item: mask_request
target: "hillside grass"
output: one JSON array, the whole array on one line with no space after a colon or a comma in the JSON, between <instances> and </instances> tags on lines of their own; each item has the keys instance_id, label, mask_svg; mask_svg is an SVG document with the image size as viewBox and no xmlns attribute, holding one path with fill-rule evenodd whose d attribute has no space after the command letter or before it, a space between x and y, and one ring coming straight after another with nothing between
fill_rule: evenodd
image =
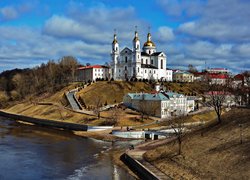
<instances>
[{"instance_id":1,"label":"hillside grass","mask_svg":"<svg viewBox=\"0 0 250 180\"><path fill-rule=\"evenodd\" d=\"M153 88L151 84L146 83L142 82L135 82L115 81L108 82L106 81L99 81L86 88L83 89L77 94L84 99L84 101L87 106L96 106L97 101L100 99L102 104L105 104L107 101L107 104L111 104L118 103L123 101L123 96L128 93L151 92L152 92Z\"/></svg>"},{"instance_id":2,"label":"hillside grass","mask_svg":"<svg viewBox=\"0 0 250 180\"><path fill-rule=\"evenodd\" d=\"M63 108L68 105L67 101L64 96L64 93L77 87L80 83L74 83L70 85L53 94L47 93L37 96L29 96L24 100L11 107L5 108L5 111L39 118L51 119L54 120L84 124L95 125L100 125L104 124L109 120L112 115L112 110L101 112L101 118L99 119L95 116L91 116L74 112L70 110ZM89 106L95 107L99 98L102 105L106 103L109 104L119 103L123 101L123 97L126 93L145 92L152 92L154 89L154 85L147 82L137 82L115 81L110 82L104 81L101 81L94 83L79 91L77 97L81 96L83 98L86 105ZM147 124L152 122L156 119L145 119L142 121L139 113L128 109L124 111L120 111L119 119L116 126L134 126L138 125ZM193 84L168 83L167 88L174 89L183 88L183 91L187 92L191 91Z\"/></svg>"},{"instance_id":3,"label":"hillside grass","mask_svg":"<svg viewBox=\"0 0 250 180\"><path fill-rule=\"evenodd\" d=\"M250 179L250 156L249 152L250 146L250 132L249 128L250 122L250 109L232 109L231 111L225 112L222 116L222 123L218 125L201 130L188 135L184 139L182 149L182 155L177 155L177 143L171 143L163 145L148 151L144 154L144 158L162 171L169 175L174 179ZM243 144L240 143L240 135L241 131L239 125L242 124Z\"/></svg>"},{"instance_id":4,"label":"hillside grass","mask_svg":"<svg viewBox=\"0 0 250 180\"><path fill-rule=\"evenodd\" d=\"M87 87L78 92L78 97L81 97L84 101L87 107L88 106L96 106L97 103L100 99L101 103L102 104L106 104L104 103L111 104L118 103L123 101L123 96L127 94L128 93L138 93L142 92L149 93L153 91L154 91L154 83L142 82L137 82L117 81L113 81L109 82L105 81L99 81ZM169 90L180 93L185 94L200 93L202 88L201 84L195 83L164 83L164 86L165 84L167 90Z\"/></svg>"},{"instance_id":5,"label":"hillside grass","mask_svg":"<svg viewBox=\"0 0 250 180\"><path fill-rule=\"evenodd\" d=\"M109 117L112 115L111 110L107 111L101 112L101 118L99 119L95 116L91 116L75 112L64 108L65 105L67 105L67 101L64 96L64 93L74 88L78 85L74 83L53 94L49 94L49 93L38 96L32 97L28 97L25 101L20 102L15 105L4 109L4 111L38 118L42 118L47 119L59 121L70 122L82 124L95 125L101 125L105 122L109 121ZM133 110L126 109L125 111L121 111L116 126L126 126L139 125L147 123L153 122L153 120L147 119L141 122L139 113L132 111Z\"/></svg>"}]
</instances>

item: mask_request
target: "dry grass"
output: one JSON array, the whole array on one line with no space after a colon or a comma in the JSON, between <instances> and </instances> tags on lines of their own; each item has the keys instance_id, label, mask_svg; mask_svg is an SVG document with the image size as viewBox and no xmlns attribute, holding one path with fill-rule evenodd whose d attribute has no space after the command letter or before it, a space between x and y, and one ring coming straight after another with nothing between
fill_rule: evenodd
<instances>
[{"instance_id":1,"label":"dry grass","mask_svg":"<svg viewBox=\"0 0 250 180\"><path fill-rule=\"evenodd\" d=\"M222 117L222 123L209 129L201 137L201 132L196 132L188 136L184 140L182 156L176 156L177 148L177 143L164 145L149 151L144 155L146 159L152 163L160 169L176 179L184 178L185 179L250 179L250 158L249 154L250 144L250 134L249 125L250 109L234 109L229 112L224 114ZM242 132L243 130L243 144L240 144L240 130L239 123L243 125Z\"/></svg>"},{"instance_id":2,"label":"dry grass","mask_svg":"<svg viewBox=\"0 0 250 180\"><path fill-rule=\"evenodd\" d=\"M78 96L81 96L84 100L86 105L89 106L95 106L96 104L96 99L101 99L102 104L106 103L107 101L107 104L114 104L115 100L116 102L120 102L123 100L123 96L128 93L143 92L152 92L153 89L154 91L154 85L152 84L147 83L143 82L136 82L116 81L112 81L111 83L104 81L99 81L86 88L81 90L78 94ZM173 91L185 94L189 94L195 92L200 92L201 87L199 84L193 83L188 84L174 83L164 83L167 89L169 89Z\"/></svg>"},{"instance_id":3,"label":"dry grass","mask_svg":"<svg viewBox=\"0 0 250 180\"><path fill-rule=\"evenodd\" d=\"M130 110L131 109L127 109L119 111L119 115L118 122L117 126L134 126L138 125L147 124L152 122L155 121L149 118L142 121L141 118L140 114L138 112ZM105 111L101 113L101 116L107 118L112 116L112 110L108 110L110 111Z\"/></svg>"},{"instance_id":4,"label":"dry grass","mask_svg":"<svg viewBox=\"0 0 250 180\"><path fill-rule=\"evenodd\" d=\"M80 96L84 99L86 105L89 106L95 106L96 104L96 99L101 99L103 105L106 101L107 103L108 104L113 104L116 102L122 102L123 98L123 97L126 93L133 92L133 93L138 92L150 92L153 90L152 85L142 82L131 82L117 81L113 81L110 83L105 81L103 82L99 82L95 83L88 87L81 90L78 94Z\"/></svg>"},{"instance_id":5,"label":"dry grass","mask_svg":"<svg viewBox=\"0 0 250 180\"><path fill-rule=\"evenodd\" d=\"M25 101L8 108L4 109L5 111L34 117L61 121L92 125L101 125L104 121L108 121L109 118L112 114L111 110L107 111L101 113L101 118L99 119L96 117L78 113L65 109L64 106L65 102L64 93L69 90L75 88L76 84L73 84L67 87L66 87L52 95L46 94L42 95L38 97L29 98ZM120 111L120 114L117 126L126 126L139 125L152 122L152 120L139 121L135 121L135 118L140 119L140 115L136 112L127 109L126 111ZM48 103L48 101L52 105L46 104L39 104L42 103Z\"/></svg>"}]
</instances>

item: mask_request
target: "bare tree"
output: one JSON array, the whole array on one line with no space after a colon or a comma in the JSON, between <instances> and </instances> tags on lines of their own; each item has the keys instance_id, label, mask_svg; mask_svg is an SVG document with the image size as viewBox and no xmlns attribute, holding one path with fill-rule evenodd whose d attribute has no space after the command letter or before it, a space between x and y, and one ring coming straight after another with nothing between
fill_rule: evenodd
<instances>
[{"instance_id":1,"label":"bare tree","mask_svg":"<svg viewBox=\"0 0 250 180\"><path fill-rule=\"evenodd\" d=\"M115 107L111 109L111 114L110 118L112 122L113 125L116 125L120 119L121 117L121 109L117 107Z\"/></svg>"},{"instance_id":2,"label":"bare tree","mask_svg":"<svg viewBox=\"0 0 250 180\"><path fill-rule=\"evenodd\" d=\"M102 98L100 96L96 96L95 101L94 113L98 116L98 120L100 117L100 108L102 105Z\"/></svg>"},{"instance_id":3,"label":"bare tree","mask_svg":"<svg viewBox=\"0 0 250 180\"><path fill-rule=\"evenodd\" d=\"M197 68L191 64L189 64L188 67L188 71L192 73L198 72Z\"/></svg>"},{"instance_id":4,"label":"bare tree","mask_svg":"<svg viewBox=\"0 0 250 180\"><path fill-rule=\"evenodd\" d=\"M146 99L145 101L145 96L146 95L142 94L142 99L139 100L138 105L138 109L141 115L142 122L143 120L144 122L144 118L148 115L149 111L148 113L148 107Z\"/></svg>"},{"instance_id":5,"label":"bare tree","mask_svg":"<svg viewBox=\"0 0 250 180\"><path fill-rule=\"evenodd\" d=\"M186 134L186 130L184 122L185 122L185 118L184 115L182 115L177 118L166 119L167 125L173 129L175 137L177 138L178 146L178 155L181 155L182 151L182 146L183 138Z\"/></svg>"},{"instance_id":6,"label":"bare tree","mask_svg":"<svg viewBox=\"0 0 250 180\"><path fill-rule=\"evenodd\" d=\"M216 113L217 117L218 123L221 123L221 117L223 106L225 103L227 95L231 94L228 91L228 87L227 85L223 85L215 83L211 83L211 82L207 84L207 88L208 92L207 91L208 102L214 109Z\"/></svg>"}]
</instances>

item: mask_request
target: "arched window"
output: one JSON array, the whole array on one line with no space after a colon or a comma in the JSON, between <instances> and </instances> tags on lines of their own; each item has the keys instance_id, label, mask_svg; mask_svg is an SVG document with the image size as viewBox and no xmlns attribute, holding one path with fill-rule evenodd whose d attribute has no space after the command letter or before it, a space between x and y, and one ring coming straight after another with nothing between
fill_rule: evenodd
<instances>
[{"instance_id":1,"label":"arched window","mask_svg":"<svg viewBox=\"0 0 250 180\"><path fill-rule=\"evenodd\" d=\"M136 48L139 49L139 45L137 44Z\"/></svg>"},{"instance_id":2,"label":"arched window","mask_svg":"<svg viewBox=\"0 0 250 180\"><path fill-rule=\"evenodd\" d=\"M151 64L153 64L153 59L151 59Z\"/></svg>"},{"instance_id":3,"label":"arched window","mask_svg":"<svg viewBox=\"0 0 250 180\"><path fill-rule=\"evenodd\" d=\"M138 68L138 74L139 72L139 66Z\"/></svg>"},{"instance_id":4,"label":"arched window","mask_svg":"<svg viewBox=\"0 0 250 180\"><path fill-rule=\"evenodd\" d=\"M161 59L161 69L163 69L163 59Z\"/></svg>"},{"instance_id":5,"label":"arched window","mask_svg":"<svg viewBox=\"0 0 250 180\"><path fill-rule=\"evenodd\" d=\"M127 56L125 56L125 63L127 63Z\"/></svg>"},{"instance_id":6,"label":"arched window","mask_svg":"<svg viewBox=\"0 0 250 180\"><path fill-rule=\"evenodd\" d=\"M149 50L149 54L151 54L151 50Z\"/></svg>"},{"instance_id":7,"label":"arched window","mask_svg":"<svg viewBox=\"0 0 250 180\"><path fill-rule=\"evenodd\" d=\"M127 71L127 66L125 66L125 71Z\"/></svg>"},{"instance_id":8,"label":"arched window","mask_svg":"<svg viewBox=\"0 0 250 180\"><path fill-rule=\"evenodd\" d=\"M146 64L148 64L148 59L146 59Z\"/></svg>"}]
</instances>

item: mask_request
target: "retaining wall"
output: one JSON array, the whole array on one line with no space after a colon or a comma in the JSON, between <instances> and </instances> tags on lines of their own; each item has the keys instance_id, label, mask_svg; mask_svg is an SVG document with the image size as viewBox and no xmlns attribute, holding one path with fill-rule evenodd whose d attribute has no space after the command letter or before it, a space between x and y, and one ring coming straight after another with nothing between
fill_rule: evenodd
<instances>
[{"instance_id":1,"label":"retaining wall","mask_svg":"<svg viewBox=\"0 0 250 180\"><path fill-rule=\"evenodd\" d=\"M150 180L158 180L157 176L151 172L146 168L139 162L131 157L126 153L124 153L120 158L128 167L138 175L141 179Z\"/></svg>"},{"instance_id":2,"label":"retaining wall","mask_svg":"<svg viewBox=\"0 0 250 180\"><path fill-rule=\"evenodd\" d=\"M88 130L88 126L86 125L71 123L66 122L62 122L51 120L44 119L31 117L27 116L14 114L5 112L4 111L0 111L0 116L2 116L16 120L20 120L22 121L31 123L42 126L46 126L56 128L60 128L68 130L82 131L86 131Z\"/></svg>"},{"instance_id":3,"label":"retaining wall","mask_svg":"<svg viewBox=\"0 0 250 180\"><path fill-rule=\"evenodd\" d=\"M143 131L125 131L113 130L112 133L114 136L125 138L145 138L145 132Z\"/></svg>"}]
</instances>

